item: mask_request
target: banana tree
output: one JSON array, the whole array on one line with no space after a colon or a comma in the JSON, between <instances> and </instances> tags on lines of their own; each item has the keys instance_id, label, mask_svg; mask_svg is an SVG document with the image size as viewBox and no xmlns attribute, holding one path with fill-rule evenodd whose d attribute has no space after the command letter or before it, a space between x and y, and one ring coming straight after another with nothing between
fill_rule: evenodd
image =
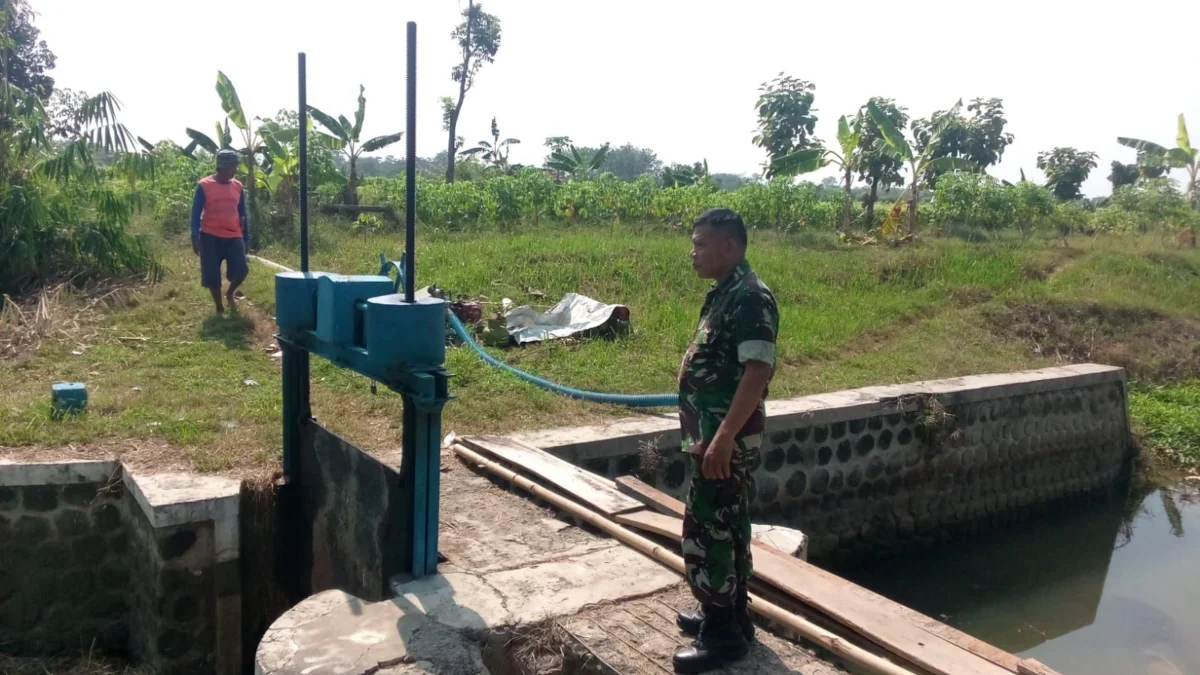
<instances>
[{"instance_id":1,"label":"banana tree","mask_svg":"<svg viewBox=\"0 0 1200 675\"><path fill-rule=\"evenodd\" d=\"M946 115L942 115L931 126L929 139L920 155L914 152L913 147L902 133L873 101L868 102L868 111L880 131L882 143L880 149L909 164L911 181L909 189L908 228L910 234L915 234L917 226L920 178L928 171L939 173L954 170L971 170L976 166L968 160L956 157L936 157L943 135L950 121L955 119L962 104L961 98Z\"/></svg>"},{"instance_id":2,"label":"banana tree","mask_svg":"<svg viewBox=\"0 0 1200 675\"><path fill-rule=\"evenodd\" d=\"M507 171L509 154L512 146L520 143L520 139L510 138L501 141L496 119L494 116L491 123L493 142L482 141L475 147L462 151L462 155L469 155L480 154L481 159L491 164L502 171Z\"/></svg>"},{"instance_id":3,"label":"banana tree","mask_svg":"<svg viewBox=\"0 0 1200 675\"><path fill-rule=\"evenodd\" d=\"M211 137L204 133L191 128L185 129L190 141L182 152L191 158L198 147L214 154L221 149L234 149L240 154L246 171L249 202L248 218L251 233L257 233L254 221L256 210L258 156L264 149L260 132L252 127L233 84L223 72L218 71L216 87L226 118L223 122L216 122L215 136ZM232 129L240 130L243 147L239 149L234 147Z\"/></svg>"},{"instance_id":4,"label":"banana tree","mask_svg":"<svg viewBox=\"0 0 1200 675\"><path fill-rule=\"evenodd\" d=\"M221 101L222 107L227 116L225 134L230 133L228 122L232 122L235 128L240 131L243 148L239 151L242 155L246 166L249 190L249 206L248 213L249 227L251 234L258 232L254 222L256 202L256 179L257 155L262 149L262 140L258 131L252 127L233 84L223 72L218 71L216 89Z\"/></svg>"},{"instance_id":5,"label":"banana tree","mask_svg":"<svg viewBox=\"0 0 1200 675\"><path fill-rule=\"evenodd\" d=\"M1139 157L1148 158L1151 162L1158 160L1165 162L1168 168L1182 168L1187 171L1188 177L1185 192L1188 195L1191 209L1200 209L1200 149L1191 147L1184 114L1178 115L1177 138L1177 147L1168 149L1163 146L1148 141L1123 137L1117 138L1118 142L1139 152Z\"/></svg>"},{"instance_id":6,"label":"banana tree","mask_svg":"<svg viewBox=\"0 0 1200 675\"><path fill-rule=\"evenodd\" d=\"M547 168L567 174L572 179L581 179L589 177L602 166L610 149L610 144L606 143L590 156L582 152L575 145L568 145L566 150L555 150L545 164Z\"/></svg>"},{"instance_id":7,"label":"banana tree","mask_svg":"<svg viewBox=\"0 0 1200 675\"><path fill-rule=\"evenodd\" d=\"M371 152L384 148L401 140L403 132L373 138L360 144L360 137L365 117L365 88L361 85L353 124L342 114L336 119L310 105L309 110L314 119L328 130L337 141L336 149L341 151L346 155L349 166L349 180L345 195L345 202L350 205L358 205L357 184L358 186L357 161L364 152Z\"/></svg>"},{"instance_id":8,"label":"banana tree","mask_svg":"<svg viewBox=\"0 0 1200 675\"><path fill-rule=\"evenodd\" d=\"M858 146L862 132L857 118L851 124L843 114L838 121L838 140L840 151L824 148L814 148L796 151L776 160L773 170L774 174L791 176L811 172L830 165L836 166L843 174L844 184L844 199L841 228L845 233L851 230L853 196L852 191L853 173L858 167L861 152Z\"/></svg>"},{"instance_id":9,"label":"banana tree","mask_svg":"<svg viewBox=\"0 0 1200 675\"><path fill-rule=\"evenodd\" d=\"M295 189L299 176L299 154L295 144L298 137L298 130L281 128L275 121L267 120L260 127L265 146L265 154L268 160L269 171L260 174L258 187L266 189L268 193L274 195L286 222L291 222Z\"/></svg>"},{"instance_id":10,"label":"banana tree","mask_svg":"<svg viewBox=\"0 0 1200 675\"><path fill-rule=\"evenodd\" d=\"M221 149L232 149L232 136L230 131L228 117L223 123L219 121L215 123L215 134L210 136L200 131L190 128L184 130L190 140L187 146L182 149L182 153L189 157L194 157L195 150L199 148L205 150L211 154L215 154Z\"/></svg>"},{"instance_id":11,"label":"banana tree","mask_svg":"<svg viewBox=\"0 0 1200 675\"><path fill-rule=\"evenodd\" d=\"M709 181L710 175L707 159L690 166L683 164L673 164L664 168L659 176L663 187L683 187Z\"/></svg>"}]
</instances>

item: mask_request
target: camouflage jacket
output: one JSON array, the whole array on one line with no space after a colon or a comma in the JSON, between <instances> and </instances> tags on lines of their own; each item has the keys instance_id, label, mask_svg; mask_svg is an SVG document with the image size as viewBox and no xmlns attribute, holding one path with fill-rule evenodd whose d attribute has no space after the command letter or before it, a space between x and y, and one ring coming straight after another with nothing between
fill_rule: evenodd
<instances>
[{"instance_id":1,"label":"camouflage jacket","mask_svg":"<svg viewBox=\"0 0 1200 675\"><path fill-rule=\"evenodd\" d=\"M728 277L714 286L706 298L694 337L682 361L679 373L680 417L684 451L701 452L712 439L729 409L744 371L744 363L749 360L763 361L770 365L774 374L776 337L779 322L776 302L769 288L760 281L747 262L742 261ZM762 401L736 437L743 438L762 433L765 420L765 404Z\"/></svg>"}]
</instances>

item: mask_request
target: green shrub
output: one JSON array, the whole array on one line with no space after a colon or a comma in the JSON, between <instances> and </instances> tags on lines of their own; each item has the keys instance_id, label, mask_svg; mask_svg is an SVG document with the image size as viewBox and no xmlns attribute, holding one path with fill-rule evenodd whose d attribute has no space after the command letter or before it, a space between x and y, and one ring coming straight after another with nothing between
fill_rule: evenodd
<instances>
[{"instance_id":1,"label":"green shrub","mask_svg":"<svg viewBox=\"0 0 1200 675\"><path fill-rule=\"evenodd\" d=\"M945 231L956 230L993 232L1010 225L1013 221L1014 207L1009 189L990 176L970 173L956 173L943 176L938 180L934 193L931 216L934 223Z\"/></svg>"},{"instance_id":2,"label":"green shrub","mask_svg":"<svg viewBox=\"0 0 1200 675\"><path fill-rule=\"evenodd\" d=\"M1135 228L1142 233L1160 227L1165 231L1174 228L1196 225L1197 213L1190 209L1185 197L1175 186L1174 182L1166 178L1161 178L1130 185L1124 185L1114 191L1109 208L1121 209Z\"/></svg>"}]
</instances>

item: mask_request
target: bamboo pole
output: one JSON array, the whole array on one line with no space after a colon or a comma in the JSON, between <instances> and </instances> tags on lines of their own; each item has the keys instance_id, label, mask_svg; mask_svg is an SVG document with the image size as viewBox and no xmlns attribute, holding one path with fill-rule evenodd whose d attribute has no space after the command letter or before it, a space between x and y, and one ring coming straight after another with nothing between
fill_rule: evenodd
<instances>
[{"instance_id":1,"label":"bamboo pole","mask_svg":"<svg viewBox=\"0 0 1200 675\"><path fill-rule=\"evenodd\" d=\"M544 487L489 459L459 444L453 444L454 451L467 462L477 465L521 488L532 495L580 518L618 540L681 574L685 573L684 561L680 556L621 526L588 508ZM756 595L750 594L750 609L764 617L790 628L807 639L822 646L838 656L877 675L918 675L913 671L872 653Z\"/></svg>"},{"instance_id":2,"label":"bamboo pole","mask_svg":"<svg viewBox=\"0 0 1200 675\"><path fill-rule=\"evenodd\" d=\"M292 272L292 269L275 262L266 259L255 255L248 255L247 257L271 269L273 269L279 272Z\"/></svg>"}]
</instances>

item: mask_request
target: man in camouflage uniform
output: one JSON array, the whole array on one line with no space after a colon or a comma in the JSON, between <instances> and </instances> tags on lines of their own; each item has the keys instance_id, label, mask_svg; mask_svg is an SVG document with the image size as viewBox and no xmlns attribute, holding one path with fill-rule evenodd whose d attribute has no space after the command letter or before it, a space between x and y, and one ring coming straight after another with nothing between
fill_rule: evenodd
<instances>
[{"instance_id":1,"label":"man in camouflage uniform","mask_svg":"<svg viewBox=\"0 0 1200 675\"><path fill-rule=\"evenodd\" d=\"M752 469L757 460L765 419L764 399L774 370L778 312L772 293L755 275L745 257L747 238L742 217L729 209L712 209L700 215L693 225L691 261L699 277L715 280L701 311L700 322L679 370L681 426L684 450L692 455L694 464L684 520L682 548L689 586L702 607L696 612L681 612L676 622L686 634L698 636L694 643L677 651L673 659L677 673L700 673L744 656L754 632L747 605L747 584L751 571L749 503L753 488Z\"/></svg>"}]
</instances>

